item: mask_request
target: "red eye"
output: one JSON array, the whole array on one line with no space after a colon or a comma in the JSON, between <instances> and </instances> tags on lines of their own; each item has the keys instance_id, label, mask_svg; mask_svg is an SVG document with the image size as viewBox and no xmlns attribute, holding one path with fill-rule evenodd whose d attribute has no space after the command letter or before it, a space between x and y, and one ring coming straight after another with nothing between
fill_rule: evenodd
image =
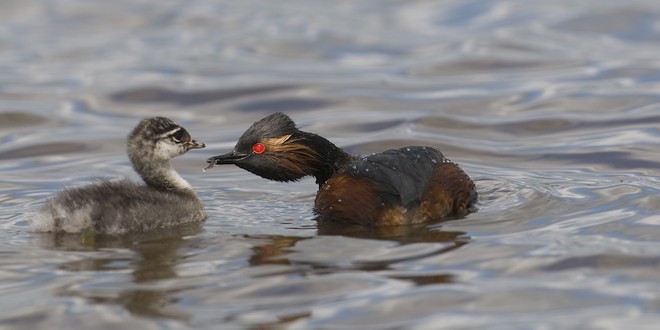
<instances>
[{"instance_id":1,"label":"red eye","mask_svg":"<svg viewBox=\"0 0 660 330\"><path fill-rule=\"evenodd\" d=\"M252 149L254 153L259 154L263 153L265 150L265 146L261 143L257 143L253 145Z\"/></svg>"}]
</instances>

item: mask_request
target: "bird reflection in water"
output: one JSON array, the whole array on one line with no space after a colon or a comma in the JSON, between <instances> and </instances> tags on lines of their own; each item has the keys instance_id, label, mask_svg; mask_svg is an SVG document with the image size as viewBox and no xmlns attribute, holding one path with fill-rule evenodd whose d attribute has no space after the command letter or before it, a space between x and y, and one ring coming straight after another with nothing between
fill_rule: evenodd
<instances>
[{"instance_id":1,"label":"bird reflection in water","mask_svg":"<svg viewBox=\"0 0 660 330\"><path fill-rule=\"evenodd\" d=\"M342 265L335 265L331 262L317 262L313 260L291 260L289 256L293 252L302 250L300 243L316 237L264 236L252 236L248 238L265 241L253 246L253 254L249 261L252 266L267 265L288 265L294 267L288 271L303 275L310 274L328 273L336 269L344 269L348 268L365 271L378 271L390 269L392 263L403 261L399 259L373 261L358 259L346 261L339 257L342 261ZM445 248L432 250L432 254L443 254L457 249L469 243L470 239L463 232L440 230L439 225L401 226L377 227L349 226L331 223L319 224L318 234L324 236L330 236L354 238L365 240L365 249L369 249L369 242L378 241L392 241L404 245L418 243L447 243ZM452 282L455 277L451 274L422 274L410 276L393 275L390 277L410 281L418 285L445 283ZM429 257L428 253L416 257ZM328 254L332 256L333 252L329 250Z\"/></svg>"},{"instance_id":2,"label":"bird reflection in water","mask_svg":"<svg viewBox=\"0 0 660 330\"><path fill-rule=\"evenodd\" d=\"M98 252L104 249L129 249L133 254L120 254L127 257L96 257L64 263L56 267L59 271L78 272L95 272L92 282L98 277L102 277L104 272L115 272L125 270L132 270L131 274L133 285L128 286L123 282L118 283L115 288L104 286L96 291L94 283L83 286L79 283L62 285L55 290L55 295L84 298L93 303L119 305L135 316L175 319L184 321L190 319L190 314L170 308L177 303L173 294L177 289L163 289L145 288L154 281L170 279L178 277L175 268L183 258L179 251L185 247L185 237L201 233L203 229L201 225L195 224L170 229L158 230L152 232L118 236L95 235L92 239L79 234L57 233L42 233L36 234L42 247L53 250Z\"/></svg>"}]
</instances>

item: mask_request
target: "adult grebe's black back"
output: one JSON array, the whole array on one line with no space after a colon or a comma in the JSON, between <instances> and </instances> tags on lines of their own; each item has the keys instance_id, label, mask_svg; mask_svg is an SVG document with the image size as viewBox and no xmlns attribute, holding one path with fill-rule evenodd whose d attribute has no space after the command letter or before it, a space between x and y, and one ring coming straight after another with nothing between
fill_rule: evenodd
<instances>
[{"instance_id":1,"label":"adult grebe's black back","mask_svg":"<svg viewBox=\"0 0 660 330\"><path fill-rule=\"evenodd\" d=\"M396 225L422 223L463 216L474 210L477 195L474 184L458 165L445 158L440 151L430 147L413 146L390 150L364 157L351 156L321 136L299 130L289 117L281 113L274 113L254 123L240 138L232 152L207 159L210 164L233 164L267 179L278 181L294 181L309 175L315 177L319 187L315 203L315 211L319 216L319 220L370 226Z\"/></svg>"},{"instance_id":2,"label":"adult grebe's black back","mask_svg":"<svg viewBox=\"0 0 660 330\"><path fill-rule=\"evenodd\" d=\"M41 232L67 232L74 233L89 230L101 234L119 234L145 231L204 221L206 214L201 201L191 186L170 166L170 159L183 154L192 149L204 148L205 144L195 141L185 129L169 119L161 117L156 117L142 120L128 137L127 152L134 168L140 175L147 185L139 184L128 180L116 181L103 180L86 186L64 190L48 201L30 220L31 230Z\"/></svg>"}]
</instances>

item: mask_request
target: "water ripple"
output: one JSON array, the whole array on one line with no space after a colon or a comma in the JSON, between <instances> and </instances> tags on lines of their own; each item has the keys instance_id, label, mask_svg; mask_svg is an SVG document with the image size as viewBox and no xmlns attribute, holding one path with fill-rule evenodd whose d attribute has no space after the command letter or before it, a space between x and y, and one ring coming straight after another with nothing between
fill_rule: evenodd
<instances>
[{"instance_id":1,"label":"water ripple","mask_svg":"<svg viewBox=\"0 0 660 330\"><path fill-rule=\"evenodd\" d=\"M218 328L376 328L656 328L659 321L657 276L660 229L659 128L660 53L656 23L660 14L655 0L601 0L534 2L522 0L376 1L343 2L171 0L154 4L124 0L104 2L4 0L0 6L0 295L0 326L31 328ZM312 178L293 183L269 182L230 165L202 173L206 158L229 151L247 126L274 110L288 112L302 129L322 135L355 155L413 144L435 146L473 177L480 195L477 213L425 226L369 229L318 225L312 209L317 186ZM199 192L210 218L201 226L122 237L96 237L91 241L76 235L27 233L29 214L59 189L88 183L99 177L138 179L124 153L126 135L140 118L159 115L174 118L209 147L176 159L173 165Z\"/></svg>"}]
</instances>

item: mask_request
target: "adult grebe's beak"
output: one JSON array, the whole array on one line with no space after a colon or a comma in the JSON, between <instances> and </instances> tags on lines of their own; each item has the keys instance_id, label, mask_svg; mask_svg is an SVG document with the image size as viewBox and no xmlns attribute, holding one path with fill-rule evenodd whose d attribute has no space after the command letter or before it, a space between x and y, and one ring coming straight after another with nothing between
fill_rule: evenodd
<instances>
[{"instance_id":1,"label":"adult grebe's beak","mask_svg":"<svg viewBox=\"0 0 660 330\"><path fill-rule=\"evenodd\" d=\"M235 151L234 151L221 155L212 157L207 159L207 163L218 165L223 164L235 164L249 156L248 154L239 153Z\"/></svg>"}]
</instances>

